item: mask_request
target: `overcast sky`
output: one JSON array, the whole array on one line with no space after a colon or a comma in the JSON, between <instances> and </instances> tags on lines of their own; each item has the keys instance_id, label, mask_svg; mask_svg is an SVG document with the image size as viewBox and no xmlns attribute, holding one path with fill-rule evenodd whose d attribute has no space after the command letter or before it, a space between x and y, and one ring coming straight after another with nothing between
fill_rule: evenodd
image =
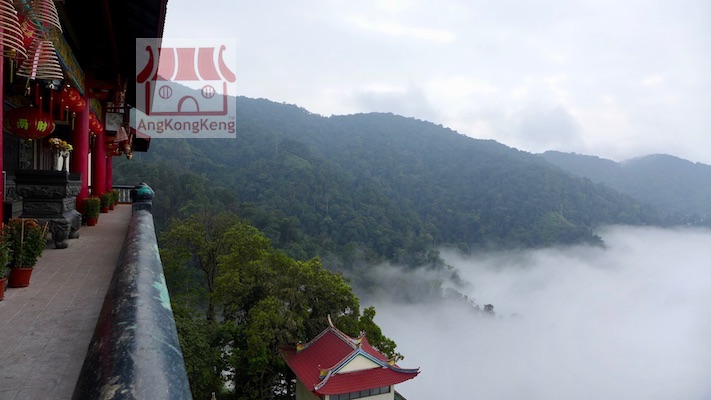
<instances>
[{"instance_id":1,"label":"overcast sky","mask_svg":"<svg viewBox=\"0 0 711 400\"><path fill-rule=\"evenodd\" d=\"M169 0L164 37L236 37L238 95L296 104L320 115L381 111L432 121L476 138L489 138L524 151L539 152L550 149L596 155L618 161L651 153L665 153L711 165L711 3L707 0L647 0L417 1L287 0L254 2Z\"/></svg>"}]
</instances>

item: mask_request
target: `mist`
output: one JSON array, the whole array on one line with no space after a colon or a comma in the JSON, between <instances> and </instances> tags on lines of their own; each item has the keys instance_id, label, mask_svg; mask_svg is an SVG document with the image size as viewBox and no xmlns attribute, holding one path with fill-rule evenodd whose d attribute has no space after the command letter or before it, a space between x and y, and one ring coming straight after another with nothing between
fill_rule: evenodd
<instances>
[{"instance_id":1,"label":"mist","mask_svg":"<svg viewBox=\"0 0 711 400\"><path fill-rule=\"evenodd\" d=\"M387 336L394 339L405 359L398 364L404 368L421 367L420 376L395 387L407 400L453 399L710 399L711 393L711 231L692 229L673 230L616 226L599 232L607 247L580 247L507 253L489 253L468 257L446 250L441 251L445 261L457 269L468 285L459 290L480 305L493 304L495 316L480 315L460 302L439 302L424 304L371 300L377 310L376 321Z\"/></svg>"}]
</instances>

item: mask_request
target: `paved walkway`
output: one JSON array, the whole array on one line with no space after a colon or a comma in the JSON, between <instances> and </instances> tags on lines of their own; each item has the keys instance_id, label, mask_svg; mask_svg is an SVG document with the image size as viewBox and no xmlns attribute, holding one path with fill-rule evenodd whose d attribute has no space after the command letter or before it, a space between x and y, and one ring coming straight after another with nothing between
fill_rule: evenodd
<instances>
[{"instance_id":1,"label":"paved walkway","mask_svg":"<svg viewBox=\"0 0 711 400\"><path fill-rule=\"evenodd\" d=\"M69 248L56 250L51 239L32 273L30 285L24 288L6 288L4 301L0 301L0 400L53 400L70 399L85 357L127 230L131 213L131 204L121 204L108 213L101 214L97 226L81 226L79 239L69 239Z\"/></svg>"}]
</instances>

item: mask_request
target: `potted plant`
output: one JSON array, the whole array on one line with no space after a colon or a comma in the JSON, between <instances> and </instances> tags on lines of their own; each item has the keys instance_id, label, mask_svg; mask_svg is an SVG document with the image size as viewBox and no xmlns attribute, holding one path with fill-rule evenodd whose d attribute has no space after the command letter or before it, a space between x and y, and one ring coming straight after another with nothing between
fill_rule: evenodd
<instances>
[{"instance_id":1,"label":"potted plant","mask_svg":"<svg viewBox=\"0 0 711 400\"><path fill-rule=\"evenodd\" d=\"M9 267L5 266L6 267L0 267L0 301L4 299L5 289L7 285L9 272L10 271Z\"/></svg>"},{"instance_id":2,"label":"potted plant","mask_svg":"<svg viewBox=\"0 0 711 400\"><path fill-rule=\"evenodd\" d=\"M8 240L4 230L0 230L0 296L0 300L4 299L5 288L7 284L8 278L10 271L8 265L10 261L10 250Z\"/></svg>"},{"instance_id":3,"label":"potted plant","mask_svg":"<svg viewBox=\"0 0 711 400\"><path fill-rule=\"evenodd\" d=\"M100 212L103 213L108 213L109 210L113 199L113 196L111 192L104 192L100 197Z\"/></svg>"},{"instance_id":4,"label":"potted plant","mask_svg":"<svg viewBox=\"0 0 711 400\"><path fill-rule=\"evenodd\" d=\"M86 222L87 226L95 226L98 220L100 214L101 200L98 196L89 196L83 200L83 216Z\"/></svg>"},{"instance_id":5,"label":"potted plant","mask_svg":"<svg viewBox=\"0 0 711 400\"><path fill-rule=\"evenodd\" d=\"M51 137L49 141L50 148L57 158L62 157L62 166L58 168L58 170L67 171L67 160L70 153L73 149L72 145L65 141L55 137Z\"/></svg>"},{"instance_id":6,"label":"potted plant","mask_svg":"<svg viewBox=\"0 0 711 400\"><path fill-rule=\"evenodd\" d=\"M47 241L48 224L40 225L36 219L26 218L11 218L5 226L10 252L10 272L8 284L9 287L24 287L29 285L31 273L39 258L46 247Z\"/></svg>"},{"instance_id":7,"label":"potted plant","mask_svg":"<svg viewBox=\"0 0 711 400\"><path fill-rule=\"evenodd\" d=\"M120 191L117 189L112 189L111 194L112 192L113 198L113 205L117 205L119 202L120 195Z\"/></svg>"}]
</instances>

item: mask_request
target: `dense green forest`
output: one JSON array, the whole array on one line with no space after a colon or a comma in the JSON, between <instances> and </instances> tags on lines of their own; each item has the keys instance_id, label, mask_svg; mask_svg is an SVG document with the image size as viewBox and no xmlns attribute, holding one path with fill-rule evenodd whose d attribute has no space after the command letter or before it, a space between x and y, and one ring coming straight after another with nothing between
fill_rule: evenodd
<instances>
[{"instance_id":1,"label":"dense green forest","mask_svg":"<svg viewBox=\"0 0 711 400\"><path fill-rule=\"evenodd\" d=\"M662 224L664 215L628 195L591 180L573 176L537 155L517 150L490 140L478 140L429 122L381 113L323 117L299 107L260 99L238 98L237 138L233 139L154 139L148 153L135 153L133 160L117 160L114 170L115 183L148 182L156 192L155 218L159 232L166 228L171 219L184 218L201 211L228 211L238 215L268 237L272 246L298 261L318 257L329 270L343 273L362 297L374 293L384 284L371 277L372 269L383 263L436 270L442 279L457 281L457 273L442 263L437 249L453 247L469 253L489 248L503 249L587 243L603 244L595 229L606 224ZM434 284L420 299L438 299L441 295ZM403 286L418 284L408 279L388 283ZM413 297L401 289L396 296L407 300Z\"/></svg>"},{"instance_id":2,"label":"dense green forest","mask_svg":"<svg viewBox=\"0 0 711 400\"><path fill-rule=\"evenodd\" d=\"M161 252L193 391L201 398L220 388L226 378L236 383L232 397L259 399L288 397L292 378L275 350L278 345L308 339L323 329L327 314L333 316L339 328L353 335L366 330L370 342L386 353L398 358L395 342L386 337L374 321L375 308L360 309L360 296L385 295L400 301L456 301L479 315L493 315L493 304L482 307L457 291L456 284L463 285L456 271L442 262L437 249L453 246L465 252L587 243L603 244L595 229L606 224L658 224L665 220L656 210L601 183L571 175L539 156L513 149L493 141L474 139L429 122L387 114L366 114L324 117L295 106L239 97L237 139L153 139L148 153L136 153L132 160L116 159L113 181L120 185L146 182L155 190L154 213ZM372 273L386 262L406 270L428 268L427 280L406 272L385 282ZM444 291L444 280L455 285Z\"/></svg>"},{"instance_id":3,"label":"dense green forest","mask_svg":"<svg viewBox=\"0 0 711 400\"><path fill-rule=\"evenodd\" d=\"M661 154L650 155L619 162L586 155L548 151L541 155L548 161L579 177L585 177L595 182L602 183L616 190L629 195L641 202L654 206L675 220L695 224L711 226L711 166L700 163L695 163L669 155Z\"/></svg>"},{"instance_id":4,"label":"dense green forest","mask_svg":"<svg viewBox=\"0 0 711 400\"><path fill-rule=\"evenodd\" d=\"M159 203L157 225L164 228L170 217L190 214L198 204L206 202L237 212L265 233L275 246L298 260L319 255L332 269L349 270L383 260L410 266L437 264L437 247L454 246L466 251L490 247L531 247L599 241L594 229L608 223L653 224L661 222L656 211L624 194L587 179L573 177L539 157L492 141L474 139L431 123L389 114L363 114L325 118L295 106L241 97L237 98L238 130L236 139L153 140L150 151L117 164L116 182L146 181L155 186Z\"/></svg>"},{"instance_id":5,"label":"dense green forest","mask_svg":"<svg viewBox=\"0 0 711 400\"><path fill-rule=\"evenodd\" d=\"M187 371L194 397L208 399L212 393L220 394L220 398L252 399L257 400L291 398L295 390L293 376L278 354L279 346L307 342L323 330L329 317L344 331L354 336L364 331L372 345L395 360L403 358L396 351L396 343L385 336L374 321L375 309L370 306L361 312L359 300L343 277L324 268L318 258L297 261L274 249L260 232L233 213L196 213L185 219L173 219L161 236L161 254ZM224 389L229 381L233 390Z\"/></svg>"}]
</instances>

